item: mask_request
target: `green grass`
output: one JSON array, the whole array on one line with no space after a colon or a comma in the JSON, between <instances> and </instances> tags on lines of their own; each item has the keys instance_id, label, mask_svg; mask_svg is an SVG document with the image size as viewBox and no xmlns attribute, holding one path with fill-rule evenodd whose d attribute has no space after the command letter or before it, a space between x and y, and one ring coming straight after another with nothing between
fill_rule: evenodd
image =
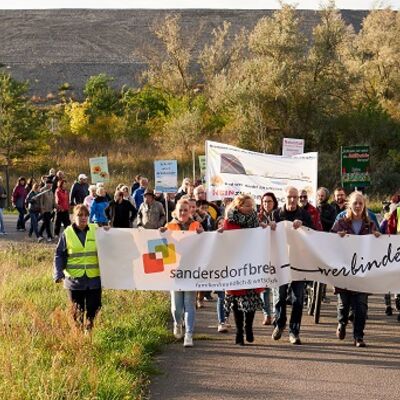
<instances>
[{"instance_id":1,"label":"green grass","mask_svg":"<svg viewBox=\"0 0 400 400\"><path fill-rule=\"evenodd\" d=\"M0 249L0 398L10 400L31 399L39 400L140 399L144 397L150 375L155 372L152 360L153 354L159 350L161 345L171 340L171 335L167 329L169 313L166 293L152 292L103 291L103 308L96 320L95 328L92 337L85 336L73 325L64 288L52 282L52 250L35 245L24 245Z\"/></svg>"}]
</instances>

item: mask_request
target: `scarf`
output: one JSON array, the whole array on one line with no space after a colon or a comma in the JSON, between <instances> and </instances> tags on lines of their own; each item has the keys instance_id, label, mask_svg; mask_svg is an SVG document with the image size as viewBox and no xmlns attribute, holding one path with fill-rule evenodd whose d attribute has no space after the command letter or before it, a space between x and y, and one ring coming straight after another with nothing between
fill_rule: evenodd
<instances>
[{"instance_id":1,"label":"scarf","mask_svg":"<svg viewBox=\"0 0 400 400\"><path fill-rule=\"evenodd\" d=\"M259 227L259 223L258 218L256 211L253 210L251 214L246 215L239 212L237 209L233 208L228 211L227 217L228 221L234 223L238 225L242 228L254 228Z\"/></svg>"}]
</instances>

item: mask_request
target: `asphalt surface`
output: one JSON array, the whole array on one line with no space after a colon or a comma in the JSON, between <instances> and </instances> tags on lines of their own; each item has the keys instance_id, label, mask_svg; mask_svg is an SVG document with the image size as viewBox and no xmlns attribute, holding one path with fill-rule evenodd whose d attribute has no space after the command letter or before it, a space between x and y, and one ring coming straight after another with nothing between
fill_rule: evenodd
<instances>
[{"instance_id":1,"label":"asphalt surface","mask_svg":"<svg viewBox=\"0 0 400 400\"><path fill-rule=\"evenodd\" d=\"M207 303L205 308L198 310L194 348L184 348L181 341L165 347L157 359L159 374L154 377L150 386L149 398L153 400L167 400L266 399L293 400L308 399L394 400L400 398L400 340L399 335L400 325L397 321L397 314L387 317L384 313L383 296L371 296L369 302L369 316L365 332L366 348L356 348L353 344L350 325L345 340L340 341L335 337L336 323L336 298L330 293L330 304L322 304L321 323L316 325L311 317L303 316L301 332L302 346L291 345L288 341L287 329L279 342L271 339L272 327L261 325L262 318L261 313L257 313L255 324L255 343L242 347L234 344L234 326L225 334L217 333L216 316L216 302Z\"/></svg>"},{"instance_id":2,"label":"asphalt surface","mask_svg":"<svg viewBox=\"0 0 400 400\"><path fill-rule=\"evenodd\" d=\"M26 232L18 232L16 229L17 218L18 218L16 214L6 214L2 217L4 217L5 227L7 235L0 235L0 247L7 245L11 242L12 243L33 243L38 241L34 234L32 237L28 237L28 233L30 225L30 220L26 224ZM46 242L47 237L45 232L44 235L45 240L41 243L46 244L50 244ZM39 221L39 228L41 224ZM51 242L55 244L55 241Z\"/></svg>"}]
</instances>

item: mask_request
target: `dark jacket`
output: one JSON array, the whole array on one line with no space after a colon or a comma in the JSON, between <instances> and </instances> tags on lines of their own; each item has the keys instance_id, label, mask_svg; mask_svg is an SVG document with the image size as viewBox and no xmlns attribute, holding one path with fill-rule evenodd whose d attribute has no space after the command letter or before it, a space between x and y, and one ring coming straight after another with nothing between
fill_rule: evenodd
<instances>
[{"instance_id":1,"label":"dark jacket","mask_svg":"<svg viewBox=\"0 0 400 400\"><path fill-rule=\"evenodd\" d=\"M336 211L334 207L330 204L327 202L321 202L317 208L319 210L321 223L322 223L323 231L328 232L331 230L335 221L336 215Z\"/></svg>"},{"instance_id":2,"label":"dark jacket","mask_svg":"<svg viewBox=\"0 0 400 400\"><path fill-rule=\"evenodd\" d=\"M77 180L73 185L71 189L70 196L70 205L74 206L75 205L79 204L83 204L85 197L89 195L89 191L88 189L89 187L87 183L79 183Z\"/></svg>"},{"instance_id":3,"label":"dark jacket","mask_svg":"<svg viewBox=\"0 0 400 400\"><path fill-rule=\"evenodd\" d=\"M114 200L111 201L105 211L107 217L110 221L112 227L119 228L127 228L131 227L131 224L136 217L137 211L130 201L123 199L121 203L118 203Z\"/></svg>"},{"instance_id":4,"label":"dark jacket","mask_svg":"<svg viewBox=\"0 0 400 400\"><path fill-rule=\"evenodd\" d=\"M293 222L295 220L299 220L303 222L303 225L309 228L314 229L311 218L308 212L302 208L298 207L295 211L289 211L286 209L286 205L282 206L273 212L272 216L272 220L277 223L283 221L289 221Z\"/></svg>"},{"instance_id":5,"label":"dark jacket","mask_svg":"<svg viewBox=\"0 0 400 400\"><path fill-rule=\"evenodd\" d=\"M6 191L4 186L0 184L0 207L1 209L5 208L6 205L7 195Z\"/></svg>"}]
</instances>

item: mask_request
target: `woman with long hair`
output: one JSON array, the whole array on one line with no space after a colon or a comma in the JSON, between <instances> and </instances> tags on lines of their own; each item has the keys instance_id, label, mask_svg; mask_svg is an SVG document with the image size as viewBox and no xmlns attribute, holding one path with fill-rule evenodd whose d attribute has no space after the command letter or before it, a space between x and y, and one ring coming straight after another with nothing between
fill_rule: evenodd
<instances>
[{"instance_id":1,"label":"woman with long hair","mask_svg":"<svg viewBox=\"0 0 400 400\"><path fill-rule=\"evenodd\" d=\"M273 220L273 211L278 209L278 202L274 193L268 192L262 196L261 201L260 209L258 215L259 221L266 224L270 224ZM263 291L261 295L263 302L263 315L264 313L263 325L272 325L272 310L271 297L272 293L271 288L266 288L264 292Z\"/></svg>"},{"instance_id":2,"label":"woman with long hair","mask_svg":"<svg viewBox=\"0 0 400 400\"><path fill-rule=\"evenodd\" d=\"M337 311L338 319L338 324L336 334L339 340L345 339L346 333L346 326L348 322L350 307L353 311L354 320L353 321L353 331L354 345L357 347L365 347L364 336L364 330L366 321L368 306L368 293L351 291L345 289L335 288L335 292L338 297ZM380 234L374 222L369 219L366 204L366 200L362 193L355 191L348 198L346 213L344 217L336 221L331 231L337 233L342 237L348 234L357 235L363 235L374 234L377 238Z\"/></svg>"},{"instance_id":3,"label":"woman with long hair","mask_svg":"<svg viewBox=\"0 0 400 400\"><path fill-rule=\"evenodd\" d=\"M230 290L226 291L225 305L227 315L232 309L236 327L236 336L235 343L239 345L244 345L244 331L245 333L246 341L250 343L254 341L253 324L256 310L262 309L263 303L260 297L260 293L266 289L262 288L260 289L252 289ZM259 227L260 225L253 198L248 195L237 195L226 210L224 225L224 230L244 229L255 228Z\"/></svg>"}]
</instances>

